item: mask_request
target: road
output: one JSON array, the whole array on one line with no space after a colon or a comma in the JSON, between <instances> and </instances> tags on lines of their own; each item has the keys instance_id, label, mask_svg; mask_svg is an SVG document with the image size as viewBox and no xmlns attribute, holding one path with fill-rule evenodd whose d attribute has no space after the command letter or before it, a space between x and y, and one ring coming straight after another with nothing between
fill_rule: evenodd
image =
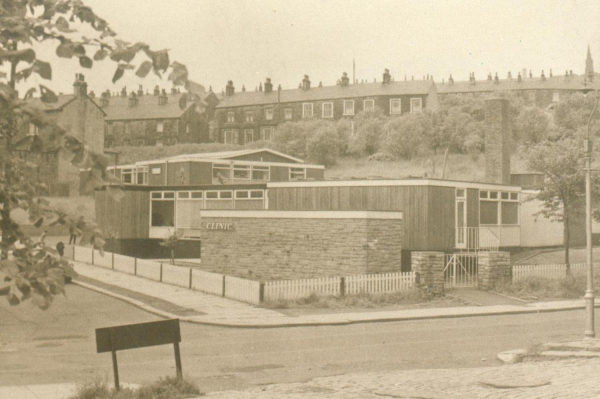
<instances>
[{"instance_id":1,"label":"road","mask_svg":"<svg viewBox=\"0 0 600 399\"><path fill-rule=\"evenodd\" d=\"M569 311L552 313L361 324L331 327L304 327L265 329L235 329L205 326L182 323L182 358L184 374L197 381L204 392L227 389L240 389L263 384L304 381L315 377L360 372L411 369L482 367L497 365L496 353L506 350L527 347L543 342L582 338L584 311ZM112 380L111 354L96 354L94 328L155 320L159 318L120 301L71 284L67 291L67 298L59 297L49 311L40 311L27 304L12 308L0 297L0 339L5 345L0 354L0 385L40 384L64 382L82 382L97 378ZM121 382L144 383L175 372L172 346L163 346L118 352Z\"/></svg>"}]
</instances>

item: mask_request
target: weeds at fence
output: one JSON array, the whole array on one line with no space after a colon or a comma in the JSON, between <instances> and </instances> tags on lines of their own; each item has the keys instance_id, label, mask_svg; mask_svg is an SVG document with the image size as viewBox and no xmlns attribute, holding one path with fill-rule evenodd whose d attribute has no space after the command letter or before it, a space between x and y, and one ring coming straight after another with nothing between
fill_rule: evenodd
<instances>
[{"instance_id":1,"label":"weeds at fence","mask_svg":"<svg viewBox=\"0 0 600 399\"><path fill-rule=\"evenodd\" d=\"M576 299L580 298L584 295L586 288L586 276L577 275L575 276L567 276L563 278L557 278L533 276L529 276L516 281L494 286L494 291L511 296L532 300L572 299ZM595 278L594 286L597 287L600 282L600 277ZM597 288L595 292L597 296L600 292Z\"/></svg>"},{"instance_id":2,"label":"weeds at fence","mask_svg":"<svg viewBox=\"0 0 600 399\"><path fill-rule=\"evenodd\" d=\"M76 394L69 399L182 399L190 397L195 397L203 395L196 384L188 380L175 377L164 377L150 385L140 387L139 389L135 389L123 387L118 391L108 385L108 381L98 380L87 383L79 387Z\"/></svg>"}]
</instances>

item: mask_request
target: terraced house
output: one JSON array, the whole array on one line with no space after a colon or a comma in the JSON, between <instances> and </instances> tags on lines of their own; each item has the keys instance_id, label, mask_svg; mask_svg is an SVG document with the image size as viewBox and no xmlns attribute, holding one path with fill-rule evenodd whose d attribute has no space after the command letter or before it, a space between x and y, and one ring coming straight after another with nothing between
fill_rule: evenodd
<instances>
[{"instance_id":1,"label":"terraced house","mask_svg":"<svg viewBox=\"0 0 600 399\"><path fill-rule=\"evenodd\" d=\"M255 141L264 140L268 141L273 139L276 126L282 123L310 118L319 118L327 120L337 120L343 118L351 118L361 111L379 107L388 115L397 115L420 112L426 109L436 110L439 105L434 80L407 81L395 81L386 69L381 82L351 84L346 72L335 86L324 86L312 87L309 77L305 75L299 88L282 90L280 85L275 91L271 80L267 78L263 89L253 92L236 92L232 80L227 83L224 97L215 109L215 134L213 141L234 144L245 144Z\"/></svg>"}]
</instances>

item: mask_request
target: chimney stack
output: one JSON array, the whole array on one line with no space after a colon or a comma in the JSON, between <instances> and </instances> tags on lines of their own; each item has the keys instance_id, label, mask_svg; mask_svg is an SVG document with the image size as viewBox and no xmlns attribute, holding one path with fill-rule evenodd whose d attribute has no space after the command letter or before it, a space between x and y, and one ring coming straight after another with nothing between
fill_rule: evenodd
<instances>
[{"instance_id":1,"label":"chimney stack","mask_svg":"<svg viewBox=\"0 0 600 399\"><path fill-rule=\"evenodd\" d=\"M500 184L510 184L510 151L509 146L510 134L509 111L509 104L508 100L499 98L491 99L485 101L485 156L486 160L485 171L485 178L486 182Z\"/></svg>"},{"instance_id":2,"label":"chimney stack","mask_svg":"<svg viewBox=\"0 0 600 399\"><path fill-rule=\"evenodd\" d=\"M153 92L154 96L159 96L160 94L160 90L158 85L156 85Z\"/></svg>"},{"instance_id":3,"label":"chimney stack","mask_svg":"<svg viewBox=\"0 0 600 399\"><path fill-rule=\"evenodd\" d=\"M85 81L84 75L82 74L77 73L75 76L75 81L73 84L74 90L74 94L76 97L80 97L87 96L87 84Z\"/></svg>"},{"instance_id":4,"label":"chimney stack","mask_svg":"<svg viewBox=\"0 0 600 399\"><path fill-rule=\"evenodd\" d=\"M138 100L136 93L132 91L128 99L128 104L129 108L133 108L137 106Z\"/></svg>"},{"instance_id":5,"label":"chimney stack","mask_svg":"<svg viewBox=\"0 0 600 399\"><path fill-rule=\"evenodd\" d=\"M103 108L107 107L109 104L110 93L107 89L107 91L101 94L100 101L100 107Z\"/></svg>"},{"instance_id":6,"label":"chimney stack","mask_svg":"<svg viewBox=\"0 0 600 399\"><path fill-rule=\"evenodd\" d=\"M266 78L266 81L264 85L264 90L265 94L268 94L272 92L273 90L273 85L270 78Z\"/></svg>"},{"instance_id":7,"label":"chimney stack","mask_svg":"<svg viewBox=\"0 0 600 399\"><path fill-rule=\"evenodd\" d=\"M141 86L140 84L137 92L137 96L139 97L144 95L143 88L142 84Z\"/></svg>"},{"instance_id":8,"label":"chimney stack","mask_svg":"<svg viewBox=\"0 0 600 399\"><path fill-rule=\"evenodd\" d=\"M226 87L225 94L225 95L229 97L234 95L235 89L232 80L229 80Z\"/></svg>"},{"instance_id":9,"label":"chimney stack","mask_svg":"<svg viewBox=\"0 0 600 399\"><path fill-rule=\"evenodd\" d=\"M340 84L342 87L346 87L349 86L349 79L346 72L343 72L342 78L341 79Z\"/></svg>"},{"instance_id":10,"label":"chimney stack","mask_svg":"<svg viewBox=\"0 0 600 399\"><path fill-rule=\"evenodd\" d=\"M383 78L383 84L390 84L391 82L391 76L389 72L389 69L385 68L387 69L384 69Z\"/></svg>"},{"instance_id":11,"label":"chimney stack","mask_svg":"<svg viewBox=\"0 0 600 399\"><path fill-rule=\"evenodd\" d=\"M121 92L121 96L122 98L126 98L127 97L127 93L126 86L122 88Z\"/></svg>"},{"instance_id":12,"label":"chimney stack","mask_svg":"<svg viewBox=\"0 0 600 399\"><path fill-rule=\"evenodd\" d=\"M310 88L311 83L308 75L304 75L301 86L303 90L309 90Z\"/></svg>"},{"instance_id":13,"label":"chimney stack","mask_svg":"<svg viewBox=\"0 0 600 399\"><path fill-rule=\"evenodd\" d=\"M454 80L452 76L452 74L450 74L449 81L448 79L449 84L454 84Z\"/></svg>"},{"instance_id":14,"label":"chimney stack","mask_svg":"<svg viewBox=\"0 0 600 399\"><path fill-rule=\"evenodd\" d=\"M258 91L260 92L264 91L263 90L262 82L259 82L259 84Z\"/></svg>"},{"instance_id":15,"label":"chimney stack","mask_svg":"<svg viewBox=\"0 0 600 399\"><path fill-rule=\"evenodd\" d=\"M160 95L158 97L158 104L161 105L166 105L168 101L168 97L165 89L162 89L162 91Z\"/></svg>"}]
</instances>

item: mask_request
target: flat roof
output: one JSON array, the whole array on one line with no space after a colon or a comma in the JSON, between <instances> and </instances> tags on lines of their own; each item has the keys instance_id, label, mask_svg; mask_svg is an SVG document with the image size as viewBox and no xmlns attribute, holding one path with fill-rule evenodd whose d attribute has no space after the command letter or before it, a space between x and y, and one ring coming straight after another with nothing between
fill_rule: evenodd
<instances>
[{"instance_id":1,"label":"flat roof","mask_svg":"<svg viewBox=\"0 0 600 399\"><path fill-rule=\"evenodd\" d=\"M408 178L406 179L348 180L329 180L309 181L279 182L267 183L267 188L306 187L356 187L379 186L433 186L463 188L473 188L493 190L521 191L521 187L519 186L482 182L473 182L437 179L425 178Z\"/></svg>"},{"instance_id":2,"label":"flat roof","mask_svg":"<svg viewBox=\"0 0 600 399\"><path fill-rule=\"evenodd\" d=\"M200 211L202 217L227 218L272 218L283 219L287 218L292 219L389 219L402 220L403 216L403 212L399 211L286 211L264 210L208 210L204 209Z\"/></svg>"}]
</instances>

